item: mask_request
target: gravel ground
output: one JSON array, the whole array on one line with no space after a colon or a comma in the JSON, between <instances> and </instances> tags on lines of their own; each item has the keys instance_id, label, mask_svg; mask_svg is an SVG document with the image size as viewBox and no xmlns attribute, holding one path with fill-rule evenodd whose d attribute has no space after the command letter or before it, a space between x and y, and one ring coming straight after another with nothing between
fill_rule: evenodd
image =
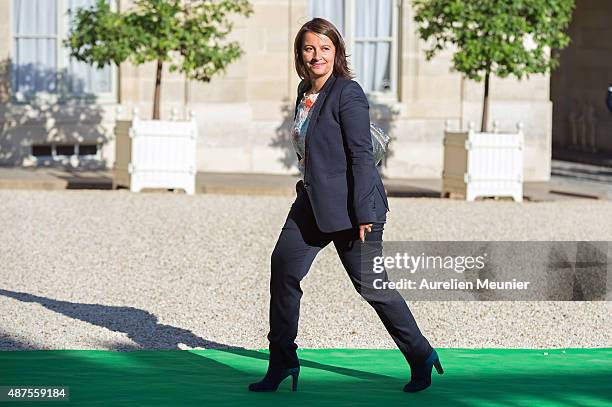
<instances>
[{"instance_id":1,"label":"gravel ground","mask_svg":"<svg viewBox=\"0 0 612 407\"><path fill-rule=\"evenodd\" d=\"M127 191L1 191L0 201L0 349L131 349L241 346L251 348L266 348L269 258L293 198L159 193L134 194ZM502 201L465 202L452 200L391 198L384 240L612 240L612 202L586 200L543 203L517 203ZM482 348L487 347L528 348L580 347L612 347L612 302L408 302L420 326L434 347ZM331 244L320 253L303 284L304 293L298 342L301 347L390 348L395 347L373 310L354 291Z\"/></svg>"}]
</instances>

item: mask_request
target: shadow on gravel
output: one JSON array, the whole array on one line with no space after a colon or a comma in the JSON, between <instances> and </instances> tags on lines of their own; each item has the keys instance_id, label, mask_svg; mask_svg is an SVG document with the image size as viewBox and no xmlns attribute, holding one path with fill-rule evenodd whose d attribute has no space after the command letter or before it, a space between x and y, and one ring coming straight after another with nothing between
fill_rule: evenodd
<instances>
[{"instance_id":1,"label":"shadow on gravel","mask_svg":"<svg viewBox=\"0 0 612 407\"><path fill-rule=\"evenodd\" d=\"M8 351L17 350L33 350L40 349L40 347L34 343L30 343L24 340L17 338L10 334L0 329L0 351L10 350Z\"/></svg>"},{"instance_id":2,"label":"shadow on gravel","mask_svg":"<svg viewBox=\"0 0 612 407\"><path fill-rule=\"evenodd\" d=\"M206 340L195 335L191 331L159 323L156 316L147 311L132 307L79 303L51 299L30 294L0 289L0 294L23 302L35 302L48 309L66 316L108 329L115 332L122 332L127 334L128 338L138 344L141 349L179 349L178 344L182 343L192 348L196 347L209 348L219 348L228 347L226 345Z\"/></svg>"},{"instance_id":3,"label":"shadow on gravel","mask_svg":"<svg viewBox=\"0 0 612 407\"><path fill-rule=\"evenodd\" d=\"M0 295L24 302L32 302L37 303L54 312L117 332L124 333L139 346L133 347L124 343L116 343L109 346L112 350L119 351L148 350L156 349L173 350L181 349L178 344L184 344L191 348L217 349L221 351L244 357L264 360L268 361L268 353L237 347L204 339L185 329L163 324L159 324L156 316L147 311L132 307L79 303L51 299L31 294L0 289ZM379 379L387 376L354 369L339 367L301 359L301 366L323 370L360 379ZM5 345L0 335L0 350L12 350L23 349L10 344Z\"/></svg>"}]
</instances>

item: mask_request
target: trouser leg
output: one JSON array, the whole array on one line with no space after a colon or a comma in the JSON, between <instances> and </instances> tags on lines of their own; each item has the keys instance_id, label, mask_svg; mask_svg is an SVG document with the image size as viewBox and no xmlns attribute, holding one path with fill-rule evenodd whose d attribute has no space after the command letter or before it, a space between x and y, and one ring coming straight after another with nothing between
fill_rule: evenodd
<instances>
[{"instance_id":1,"label":"trouser leg","mask_svg":"<svg viewBox=\"0 0 612 407\"><path fill-rule=\"evenodd\" d=\"M271 256L270 305L270 330L268 335L270 354L270 366L285 368L300 366L297 357L295 339L297 335L299 315L300 301L302 294L300 283L307 273L318 252L329 243L318 229L308 203L303 199L306 195L299 195L287 218Z\"/></svg>"},{"instance_id":2,"label":"trouser leg","mask_svg":"<svg viewBox=\"0 0 612 407\"><path fill-rule=\"evenodd\" d=\"M382 238L384 223L373 223L372 232L366 235L366 244L362 245L355 235L342 238L334 239L334 244L342 262L354 286L359 293L374 309L394 341L410 365L416 365L423 362L431 353L432 347L422 334L406 302L396 290L384 289L375 289L374 279L381 279L388 282L386 271L379 273L373 273L373 256L382 256Z\"/></svg>"}]
</instances>

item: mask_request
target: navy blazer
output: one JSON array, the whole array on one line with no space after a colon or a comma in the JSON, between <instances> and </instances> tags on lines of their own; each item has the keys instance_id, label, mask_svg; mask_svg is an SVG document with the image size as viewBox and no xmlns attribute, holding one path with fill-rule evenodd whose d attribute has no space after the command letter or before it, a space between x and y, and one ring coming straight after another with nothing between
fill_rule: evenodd
<instances>
[{"instance_id":1,"label":"navy blazer","mask_svg":"<svg viewBox=\"0 0 612 407\"><path fill-rule=\"evenodd\" d=\"M364 224L383 221L376 214L376 201L381 202L374 194L380 194L386 208L386 212L390 210L382 181L373 161L373 150L370 130L369 103L360 85L355 81L341 77L337 77L332 74L321 89L311 111L305 141L305 164L304 183L318 227L323 232L332 232L354 228ZM310 86L308 81L303 80L298 86L294 121L297 114L297 107L303 94ZM297 154L298 160L302 158Z\"/></svg>"}]
</instances>

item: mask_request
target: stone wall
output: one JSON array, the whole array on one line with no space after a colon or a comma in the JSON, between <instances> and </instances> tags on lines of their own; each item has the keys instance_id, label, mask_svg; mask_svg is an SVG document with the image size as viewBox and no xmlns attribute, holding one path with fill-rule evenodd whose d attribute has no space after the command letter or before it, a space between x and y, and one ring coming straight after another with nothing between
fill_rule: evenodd
<instances>
[{"instance_id":1,"label":"stone wall","mask_svg":"<svg viewBox=\"0 0 612 407\"><path fill-rule=\"evenodd\" d=\"M291 122L298 78L293 67L292 52L294 35L307 19L307 0L252 0L254 14L249 18L237 18L231 38L240 42L246 54L230 66L225 75L215 77L210 83L186 82L180 74L164 71L162 86L162 118L168 118L172 108L177 108L182 116L191 109L195 112L199 125L198 170L213 171L274 173L297 173L288 131ZM425 61L422 44L416 37L410 1L404 1L400 16L399 84L397 102L389 104L371 103L372 118L390 130L394 140L383 171L386 176L412 178L436 178L442 176L442 138L445 121L449 120L455 128L466 127L470 120L479 125L483 85L463 80L460 75L449 71L451 52L446 52L431 61ZM491 119L499 119L502 130L514 130L517 120L525 123L527 150L525 173L527 180L544 180L549 177L551 142L551 109L548 76L537 76L525 81L493 79L491 90ZM123 108L122 117L130 117L132 108L137 105L143 118L151 117L155 72L154 62L136 67L126 63L120 67L117 101ZM113 157L112 124L115 116L115 103L100 106L102 119L95 126L104 136L106 165L112 166ZM34 136L26 140L18 150L24 153ZM130 1L120 0L121 9L130 8ZM0 41L6 41L6 33L0 27ZM4 133L0 156L8 141ZM48 133L40 132L34 137L48 137ZM8 13L0 13L0 19L7 19ZM12 134L19 134L21 130L14 127ZM19 164L19 159L14 159L11 164Z\"/></svg>"},{"instance_id":2,"label":"stone wall","mask_svg":"<svg viewBox=\"0 0 612 407\"><path fill-rule=\"evenodd\" d=\"M553 146L563 150L605 153L612 154L612 116L606 107L605 102L607 88L612 85L612 2L605 0L577 0L573 19L568 32L572 39L571 45L561 52L561 63L559 68L553 72L551 80L551 95L554 102L553 123Z\"/></svg>"}]
</instances>

